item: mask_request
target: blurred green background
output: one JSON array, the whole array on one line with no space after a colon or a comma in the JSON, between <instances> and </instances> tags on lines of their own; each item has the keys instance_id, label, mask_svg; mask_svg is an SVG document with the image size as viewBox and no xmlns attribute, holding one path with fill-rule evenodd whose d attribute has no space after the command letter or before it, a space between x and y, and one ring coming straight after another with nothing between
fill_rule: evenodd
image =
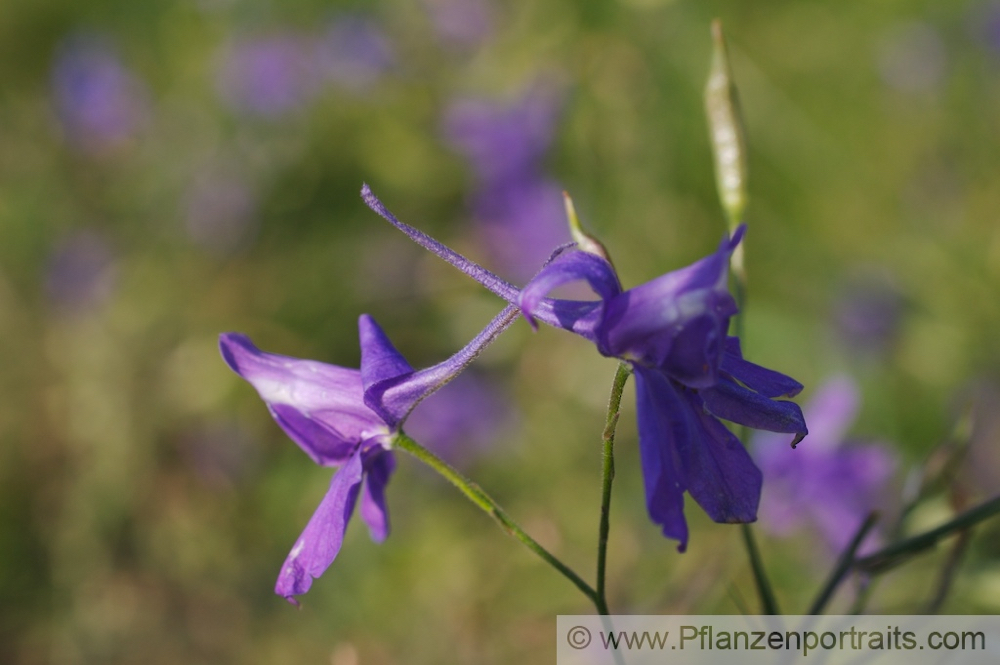
<instances>
[{"instance_id":1,"label":"blurred green background","mask_svg":"<svg viewBox=\"0 0 1000 665\"><path fill-rule=\"evenodd\" d=\"M890 445L898 460L886 515L965 410L975 413L969 460L950 490L925 503L903 530L942 521L957 507L996 493L1000 351L1000 2L885 2L843 6L811 0L758 1L620 0L530 3L477 0L338 2L41 0L0 4L0 663L553 663L555 615L592 612L585 598L414 460L403 456L388 493L394 533L378 546L354 523L338 559L295 610L271 592L281 563L329 484L330 470L315 466L281 432L254 391L226 368L216 349L219 332L244 331L264 350L357 367L357 315L373 314L415 367L430 365L460 348L502 304L418 248L364 207L357 192L366 181L396 214L519 283L564 234L557 191L568 189L583 220L608 246L627 287L689 263L712 250L725 229L716 194L701 95L710 59L709 21L722 18L746 117L750 163L748 357L803 381L805 401L828 376L847 373L860 383L864 405L851 433ZM519 323L476 366L480 402L459 408L461 423L425 416L426 443L469 473L539 540L589 579L594 572L603 412L615 366L580 338ZM609 567L610 605L619 613L732 613L757 608L737 528L712 524L690 501L691 547L681 556L645 517L630 386L619 434ZM785 611L803 612L834 554L809 528L781 538L757 531ZM975 535L944 612L1000 612L1000 531L985 525ZM924 606L947 546L890 576L875 592L870 610L907 613Z\"/></svg>"}]
</instances>

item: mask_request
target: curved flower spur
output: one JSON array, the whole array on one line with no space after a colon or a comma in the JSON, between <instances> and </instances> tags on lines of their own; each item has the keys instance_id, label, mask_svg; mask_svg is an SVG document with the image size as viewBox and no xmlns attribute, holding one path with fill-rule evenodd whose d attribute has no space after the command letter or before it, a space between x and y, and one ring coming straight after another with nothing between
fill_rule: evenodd
<instances>
[{"instance_id":1,"label":"curved flower spur","mask_svg":"<svg viewBox=\"0 0 1000 665\"><path fill-rule=\"evenodd\" d=\"M412 239L467 274L509 303L517 304L533 326L536 320L577 333L595 344L602 355L627 361L635 372L640 453L649 515L667 537L679 541L678 550L685 550L689 531L682 511L685 491L717 522L742 523L755 521L761 492L761 474L738 439L722 423L719 418L756 429L793 434L793 447L808 433L799 405L776 398L795 396L803 386L789 377L744 360L738 338L725 335L737 307L727 288L729 258L746 231L743 225L712 254L684 268L666 274L633 289L623 290L611 262L589 251L569 251L557 257L521 290L394 217L365 185L361 193L368 206ZM552 299L545 296L559 285L585 280L600 298L597 302Z\"/></svg>"},{"instance_id":2,"label":"curved flower spur","mask_svg":"<svg viewBox=\"0 0 1000 665\"><path fill-rule=\"evenodd\" d=\"M360 494L360 512L373 540L380 543L388 534L389 524L384 491L395 466L393 446L408 415L420 401L453 379L517 318L517 308L509 305L460 351L440 364L415 372L370 315L360 316L361 370L262 352L244 335L230 332L220 336L220 349L227 364L257 390L274 419L311 459L321 466L339 467L332 479L330 487L282 566L274 591L296 605L294 596L304 594L337 556L349 521Z\"/></svg>"}]
</instances>

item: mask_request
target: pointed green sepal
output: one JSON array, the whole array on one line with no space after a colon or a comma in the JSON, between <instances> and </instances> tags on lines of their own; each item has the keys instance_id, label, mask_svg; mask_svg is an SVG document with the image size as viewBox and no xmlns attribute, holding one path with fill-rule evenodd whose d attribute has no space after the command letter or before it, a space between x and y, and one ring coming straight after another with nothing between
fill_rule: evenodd
<instances>
[{"instance_id":1,"label":"pointed green sepal","mask_svg":"<svg viewBox=\"0 0 1000 665\"><path fill-rule=\"evenodd\" d=\"M612 264L608 251L602 243L593 236L585 232L582 228L572 200L568 193L564 191L563 194L565 210L572 239L576 243L580 250L599 256Z\"/></svg>"}]
</instances>

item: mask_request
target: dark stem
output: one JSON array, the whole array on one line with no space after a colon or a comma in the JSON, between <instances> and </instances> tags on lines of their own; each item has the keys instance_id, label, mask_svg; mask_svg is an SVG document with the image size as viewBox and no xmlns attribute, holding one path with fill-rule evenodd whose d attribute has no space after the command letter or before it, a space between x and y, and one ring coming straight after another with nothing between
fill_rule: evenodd
<instances>
[{"instance_id":1,"label":"dark stem","mask_svg":"<svg viewBox=\"0 0 1000 665\"><path fill-rule=\"evenodd\" d=\"M933 546L938 542L954 533L968 528L995 515L1000 513L1000 495L976 507L969 510L941 526L919 535L898 542L886 547L871 555L856 560L854 568L870 573L879 573L884 572L904 562L913 556Z\"/></svg>"},{"instance_id":2,"label":"dark stem","mask_svg":"<svg viewBox=\"0 0 1000 665\"><path fill-rule=\"evenodd\" d=\"M609 614L606 596L606 571L607 547L610 525L610 506L612 486L615 474L614 453L614 444L616 429L620 412L620 405L625 384L631 371L628 364L620 362L615 376L610 396L603 439L602 493L597 560L596 605L599 613L603 615Z\"/></svg>"},{"instance_id":3,"label":"dark stem","mask_svg":"<svg viewBox=\"0 0 1000 665\"><path fill-rule=\"evenodd\" d=\"M840 556L826 583L809 609L808 614L813 615L822 614L827 604L832 598L837 588L852 568L857 550L877 521L878 514L872 511L862 523L847 547Z\"/></svg>"},{"instance_id":4,"label":"dark stem","mask_svg":"<svg viewBox=\"0 0 1000 665\"><path fill-rule=\"evenodd\" d=\"M954 580L961 560L965 553L971 540L972 533L971 529L965 529L960 532L949 553L947 560L940 573L934 596L928 603L924 614L938 614L945 601Z\"/></svg>"},{"instance_id":5,"label":"dark stem","mask_svg":"<svg viewBox=\"0 0 1000 665\"><path fill-rule=\"evenodd\" d=\"M749 557L762 607L763 614L772 615L781 615L776 599L765 570L750 524L740 524L745 546Z\"/></svg>"}]
</instances>

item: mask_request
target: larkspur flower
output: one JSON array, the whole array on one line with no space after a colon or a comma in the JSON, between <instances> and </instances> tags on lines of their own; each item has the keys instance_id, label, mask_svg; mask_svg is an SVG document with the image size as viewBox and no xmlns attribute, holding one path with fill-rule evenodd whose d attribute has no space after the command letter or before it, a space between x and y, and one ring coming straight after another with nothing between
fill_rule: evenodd
<instances>
[{"instance_id":1,"label":"larkspur flower","mask_svg":"<svg viewBox=\"0 0 1000 665\"><path fill-rule=\"evenodd\" d=\"M750 442L750 447L763 472L765 482L760 509L762 526L772 533L784 536L808 524L816 526L834 551L842 550L870 511L879 507L884 490L896 467L896 458L886 446L873 443L850 442L845 436L856 417L860 404L858 389L854 382L843 375L824 382L803 409L810 426L810 443L794 455L780 455L773 445L774 434L758 432ZM862 552L878 544L877 536L873 532L862 545Z\"/></svg>"},{"instance_id":2,"label":"larkspur flower","mask_svg":"<svg viewBox=\"0 0 1000 665\"><path fill-rule=\"evenodd\" d=\"M535 86L510 103L481 99L461 99L451 104L445 113L443 128L444 140L468 161L475 178L470 204L478 233L491 256L515 278L529 279L548 254L551 246L570 240L563 219L561 188L543 173L543 158L551 142L558 109L557 96L550 88Z\"/></svg>"},{"instance_id":3,"label":"larkspur flower","mask_svg":"<svg viewBox=\"0 0 1000 665\"><path fill-rule=\"evenodd\" d=\"M262 36L241 38L228 44L220 62L217 85L223 101L234 110L262 117L275 118L300 109L314 94L317 82L308 39L291 31Z\"/></svg>"},{"instance_id":4,"label":"larkspur flower","mask_svg":"<svg viewBox=\"0 0 1000 665\"><path fill-rule=\"evenodd\" d=\"M111 299L117 283L118 268L114 251L104 235L94 230L79 230L64 238L57 244L49 258L45 278L45 290L53 305L65 312L84 313L97 309Z\"/></svg>"},{"instance_id":5,"label":"larkspur flower","mask_svg":"<svg viewBox=\"0 0 1000 665\"><path fill-rule=\"evenodd\" d=\"M258 391L276 422L314 462L322 466L339 467L332 479L330 487L281 568L274 592L295 603L294 596L304 594L338 555L348 523L360 495L360 512L374 541L382 542L390 530L384 491L395 467L393 443L405 420L416 404L455 377L490 343L517 318L516 307L508 306L460 351L440 364L415 372L373 319L365 314L358 319L362 363L359 370L262 352L243 334L231 333L220 335L220 349L227 364Z\"/></svg>"},{"instance_id":6,"label":"larkspur flower","mask_svg":"<svg viewBox=\"0 0 1000 665\"><path fill-rule=\"evenodd\" d=\"M371 88L396 62L394 46L376 20L360 15L344 15L331 22L326 31L318 40L315 56L321 76L340 88L359 93Z\"/></svg>"},{"instance_id":7,"label":"larkspur flower","mask_svg":"<svg viewBox=\"0 0 1000 665\"><path fill-rule=\"evenodd\" d=\"M58 50L52 71L52 82L55 107L66 138L73 145L87 152L102 153L122 146L135 136L145 121L148 113L147 91L142 83L125 65L111 44L104 38L90 34L79 34L71 37Z\"/></svg>"},{"instance_id":8,"label":"larkspur flower","mask_svg":"<svg viewBox=\"0 0 1000 665\"><path fill-rule=\"evenodd\" d=\"M727 288L728 260L746 229L741 226L732 237L724 239L717 251L693 264L626 291L622 289L613 267L606 259L584 251L564 252L539 272L522 291L394 217L366 186L361 194L371 208L418 243L472 277L509 303L518 304L526 318L575 332L594 343L602 354L629 362L636 376L639 441L648 512L665 536L678 541L680 552L686 548L688 531L683 509L685 491L717 522L742 523L755 521L761 490L761 473L741 443L722 423L719 418L757 429L794 434L793 446L808 433L799 405L775 398L795 396L803 387L791 378L744 360L737 337L726 337L729 320L738 310ZM554 287L585 280L601 300L595 301L558 300L545 297Z\"/></svg>"}]
</instances>

